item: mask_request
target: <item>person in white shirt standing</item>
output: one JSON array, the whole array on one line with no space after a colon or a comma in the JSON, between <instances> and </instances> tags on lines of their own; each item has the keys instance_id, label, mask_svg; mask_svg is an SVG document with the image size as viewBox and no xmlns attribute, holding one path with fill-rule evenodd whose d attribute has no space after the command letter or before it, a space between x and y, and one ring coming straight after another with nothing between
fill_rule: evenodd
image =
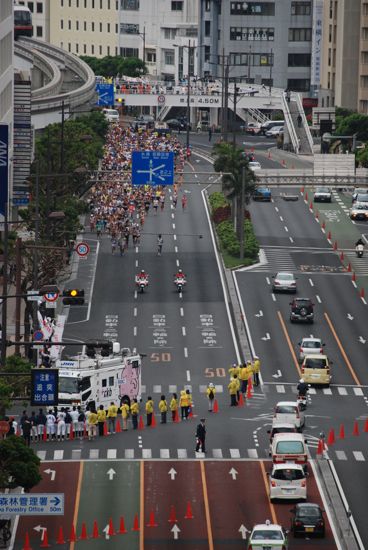
<instances>
[{"instance_id":1,"label":"person in white shirt standing","mask_svg":"<svg viewBox=\"0 0 368 550\"><path fill-rule=\"evenodd\" d=\"M56 419L54 415L52 410L50 409L48 414L46 416L46 425L48 441L52 440L55 433L55 427Z\"/></svg>"},{"instance_id":2,"label":"person in white shirt standing","mask_svg":"<svg viewBox=\"0 0 368 550\"><path fill-rule=\"evenodd\" d=\"M79 431L78 427L78 423L79 413L76 407L77 406L73 406L72 410L70 411L70 415L72 419L72 427L74 435L74 436L78 435L78 431Z\"/></svg>"},{"instance_id":3,"label":"person in white shirt standing","mask_svg":"<svg viewBox=\"0 0 368 550\"><path fill-rule=\"evenodd\" d=\"M65 419L66 415L65 410L63 407L58 413L57 416L57 437L60 441L65 439L66 428Z\"/></svg>"}]
</instances>

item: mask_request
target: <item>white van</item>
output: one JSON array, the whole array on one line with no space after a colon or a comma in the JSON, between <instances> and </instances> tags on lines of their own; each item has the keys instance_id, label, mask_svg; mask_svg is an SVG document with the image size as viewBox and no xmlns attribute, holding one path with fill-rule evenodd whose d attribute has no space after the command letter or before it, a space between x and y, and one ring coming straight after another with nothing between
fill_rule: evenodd
<instances>
[{"instance_id":1,"label":"white van","mask_svg":"<svg viewBox=\"0 0 368 550\"><path fill-rule=\"evenodd\" d=\"M292 463L299 464L306 468L308 457L308 453L306 444L307 442L302 434L298 433L289 433L276 434L273 439L271 450L273 464Z\"/></svg>"},{"instance_id":2,"label":"white van","mask_svg":"<svg viewBox=\"0 0 368 550\"><path fill-rule=\"evenodd\" d=\"M119 113L117 110L113 109L106 109L102 109L106 119L110 122L119 122Z\"/></svg>"}]
</instances>

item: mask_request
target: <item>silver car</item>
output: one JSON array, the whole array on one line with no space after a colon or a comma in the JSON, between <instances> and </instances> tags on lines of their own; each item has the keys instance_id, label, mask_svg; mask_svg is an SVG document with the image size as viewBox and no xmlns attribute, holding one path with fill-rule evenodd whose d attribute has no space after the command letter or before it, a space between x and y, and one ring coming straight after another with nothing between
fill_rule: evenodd
<instances>
[{"instance_id":1,"label":"silver car","mask_svg":"<svg viewBox=\"0 0 368 550\"><path fill-rule=\"evenodd\" d=\"M278 272L273 278L272 288L273 292L282 291L296 293L297 289L295 276L291 273L285 272Z\"/></svg>"},{"instance_id":2,"label":"silver car","mask_svg":"<svg viewBox=\"0 0 368 550\"><path fill-rule=\"evenodd\" d=\"M298 343L299 347L299 359L301 363L307 355L315 355L324 354L324 348L325 344L323 343L321 339L312 337L304 337L302 341Z\"/></svg>"},{"instance_id":3,"label":"silver car","mask_svg":"<svg viewBox=\"0 0 368 550\"><path fill-rule=\"evenodd\" d=\"M327 202L331 203L332 199L332 195L331 190L327 187L317 187L314 194L314 202Z\"/></svg>"}]
</instances>

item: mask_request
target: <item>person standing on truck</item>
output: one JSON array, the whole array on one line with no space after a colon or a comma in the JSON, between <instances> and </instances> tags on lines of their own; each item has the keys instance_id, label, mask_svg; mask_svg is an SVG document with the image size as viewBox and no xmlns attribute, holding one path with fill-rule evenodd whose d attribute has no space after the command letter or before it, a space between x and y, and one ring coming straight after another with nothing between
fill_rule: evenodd
<instances>
[{"instance_id":1,"label":"person standing on truck","mask_svg":"<svg viewBox=\"0 0 368 550\"><path fill-rule=\"evenodd\" d=\"M145 406L146 412L146 418L147 422L146 424L147 426L151 426L152 422L152 416L154 412L154 403L151 396L148 396L147 401Z\"/></svg>"},{"instance_id":2,"label":"person standing on truck","mask_svg":"<svg viewBox=\"0 0 368 550\"><path fill-rule=\"evenodd\" d=\"M99 436L104 436L104 426L106 422L106 412L104 409L103 405L100 405L98 410L97 412L98 426Z\"/></svg>"},{"instance_id":3,"label":"person standing on truck","mask_svg":"<svg viewBox=\"0 0 368 550\"><path fill-rule=\"evenodd\" d=\"M107 413L108 425L108 434L115 434L116 432L116 420L118 411L118 407L113 403L115 402L111 402L110 407L109 405Z\"/></svg>"},{"instance_id":4,"label":"person standing on truck","mask_svg":"<svg viewBox=\"0 0 368 550\"><path fill-rule=\"evenodd\" d=\"M138 422L139 408L139 404L136 398L134 398L132 403L130 409L132 420L133 428L134 430L138 429Z\"/></svg>"}]
</instances>

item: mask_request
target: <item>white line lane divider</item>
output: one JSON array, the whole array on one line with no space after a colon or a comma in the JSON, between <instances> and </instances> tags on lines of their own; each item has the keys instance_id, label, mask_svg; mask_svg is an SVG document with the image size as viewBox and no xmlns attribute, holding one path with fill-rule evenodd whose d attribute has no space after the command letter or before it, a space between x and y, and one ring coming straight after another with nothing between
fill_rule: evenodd
<instances>
[{"instance_id":1,"label":"white line lane divider","mask_svg":"<svg viewBox=\"0 0 368 550\"><path fill-rule=\"evenodd\" d=\"M182 326L182 335L185 336L186 336L186 327L184 326Z\"/></svg>"},{"instance_id":2,"label":"white line lane divider","mask_svg":"<svg viewBox=\"0 0 368 550\"><path fill-rule=\"evenodd\" d=\"M178 248L176 245L174 248L175 253L178 253Z\"/></svg>"},{"instance_id":3,"label":"white line lane divider","mask_svg":"<svg viewBox=\"0 0 368 550\"><path fill-rule=\"evenodd\" d=\"M180 307L180 314L183 318L184 314L184 310L183 307Z\"/></svg>"},{"instance_id":4,"label":"white line lane divider","mask_svg":"<svg viewBox=\"0 0 368 550\"><path fill-rule=\"evenodd\" d=\"M322 301L320 297L318 296L320 295L316 295L316 298L319 303L322 303Z\"/></svg>"},{"instance_id":5,"label":"white line lane divider","mask_svg":"<svg viewBox=\"0 0 368 550\"><path fill-rule=\"evenodd\" d=\"M309 278L309 280L310 286L314 287L314 284L311 278Z\"/></svg>"},{"instance_id":6,"label":"white line lane divider","mask_svg":"<svg viewBox=\"0 0 368 550\"><path fill-rule=\"evenodd\" d=\"M187 382L190 382L191 381L191 377L189 369L188 371L187 369L186 374Z\"/></svg>"},{"instance_id":7,"label":"white line lane divider","mask_svg":"<svg viewBox=\"0 0 368 550\"><path fill-rule=\"evenodd\" d=\"M137 315L137 309L138 308L134 307L134 314L135 318Z\"/></svg>"},{"instance_id":8,"label":"white line lane divider","mask_svg":"<svg viewBox=\"0 0 368 550\"><path fill-rule=\"evenodd\" d=\"M137 336L137 326L134 326L133 333L134 336Z\"/></svg>"},{"instance_id":9,"label":"white line lane divider","mask_svg":"<svg viewBox=\"0 0 368 550\"><path fill-rule=\"evenodd\" d=\"M187 358L188 358L188 348L186 347L184 347L184 357Z\"/></svg>"}]
</instances>

